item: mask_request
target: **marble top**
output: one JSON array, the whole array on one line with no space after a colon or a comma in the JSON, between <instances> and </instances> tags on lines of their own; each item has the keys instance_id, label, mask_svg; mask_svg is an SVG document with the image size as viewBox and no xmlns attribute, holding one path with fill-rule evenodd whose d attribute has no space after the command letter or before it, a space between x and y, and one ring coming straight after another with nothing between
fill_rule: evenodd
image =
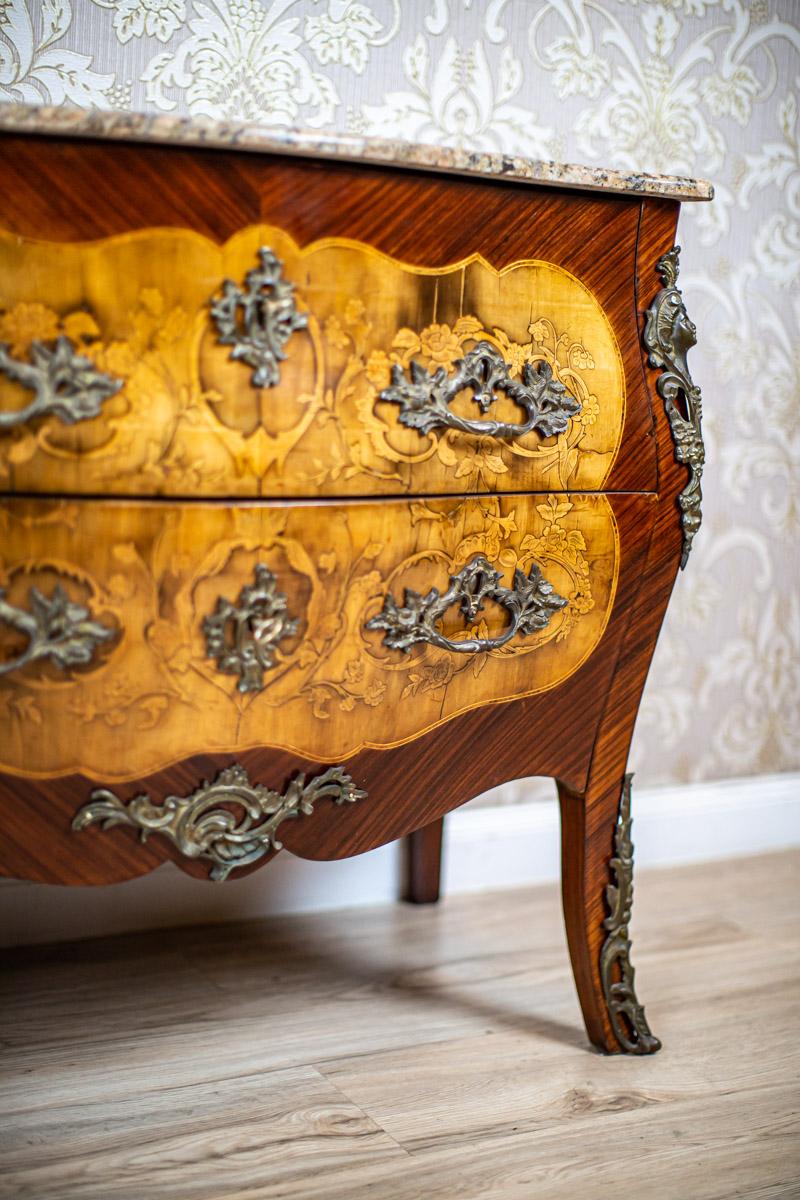
<instances>
[{"instance_id":1,"label":"marble top","mask_svg":"<svg viewBox=\"0 0 800 1200\"><path fill-rule=\"evenodd\" d=\"M18 133L81 137L268 153L278 153L490 178L501 178L531 184L640 195L656 195L684 201L712 200L714 192L711 183L687 177L637 173L410 142L395 139L267 126L251 122L221 121L208 118L0 103L0 130Z\"/></svg>"}]
</instances>

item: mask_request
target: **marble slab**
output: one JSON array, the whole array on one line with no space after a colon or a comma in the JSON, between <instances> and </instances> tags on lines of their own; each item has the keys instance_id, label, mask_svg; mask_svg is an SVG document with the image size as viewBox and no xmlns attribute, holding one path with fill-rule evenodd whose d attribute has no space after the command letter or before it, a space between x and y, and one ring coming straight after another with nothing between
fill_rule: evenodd
<instances>
[{"instance_id":1,"label":"marble slab","mask_svg":"<svg viewBox=\"0 0 800 1200\"><path fill-rule=\"evenodd\" d=\"M683 201L712 200L714 187L706 181L680 176L663 176L547 161L384 138L267 126L249 122L218 121L206 118L34 105L0 104L0 130L17 133L82 137L185 146L197 146L253 152L288 154L489 178L501 178L531 184L639 195L655 195Z\"/></svg>"}]
</instances>

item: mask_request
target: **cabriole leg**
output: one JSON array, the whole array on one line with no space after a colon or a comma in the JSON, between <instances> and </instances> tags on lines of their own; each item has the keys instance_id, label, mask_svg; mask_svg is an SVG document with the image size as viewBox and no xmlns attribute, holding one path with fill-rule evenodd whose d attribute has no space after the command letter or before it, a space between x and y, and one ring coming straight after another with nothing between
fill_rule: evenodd
<instances>
[{"instance_id":1,"label":"cabriole leg","mask_svg":"<svg viewBox=\"0 0 800 1200\"><path fill-rule=\"evenodd\" d=\"M580 797L559 785L562 827L562 893L568 941L577 990L590 1040L607 1053L651 1054L660 1049L660 1041L651 1033L643 1009L635 994L629 927L633 896L633 848L631 840L631 775L626 775L620 785L595 794L590 789Z\"/></svg>"}]
</instances>

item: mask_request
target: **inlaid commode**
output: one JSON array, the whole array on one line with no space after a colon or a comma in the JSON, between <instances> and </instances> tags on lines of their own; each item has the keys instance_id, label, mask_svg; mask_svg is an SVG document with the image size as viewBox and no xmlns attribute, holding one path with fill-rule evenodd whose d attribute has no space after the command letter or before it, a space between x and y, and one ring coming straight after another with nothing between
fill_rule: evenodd
<instances>
[{"instance_id":1,"label":"inlaid commode","mask_svg":"<svg viewBox=\"0 0 800 1200\"><path fill-rule=\"evenodd\" d=\"M113 882L145 873L167 857L198 876L233 880L285 848L308 858L344 857L426 828L479 791L519 775L553 775L563 803L565 913L576 980L590 1038L608 1051L657 1049L634 993L628 934L631 895L630 790L625 761L639 698L672 583L699 524L700 400L684 360L695 335L677 288L676 201L710 194L692 181L611 178L599 192L569 188L586 180L567 167L557 188L536 179L536 165L443 158L448 174L380 162L382 143L348 143L315 153L301 140L185 123L8 107L0 118L0 585L0 870L22 878L72 884Z\"/></svg>"}]
</instances>

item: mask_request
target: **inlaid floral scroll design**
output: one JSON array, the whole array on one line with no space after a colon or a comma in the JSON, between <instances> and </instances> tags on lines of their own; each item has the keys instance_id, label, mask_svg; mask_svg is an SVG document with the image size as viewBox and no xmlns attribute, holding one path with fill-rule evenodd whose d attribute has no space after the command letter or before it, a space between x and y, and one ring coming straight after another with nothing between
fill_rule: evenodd
<instances>
[{"instance_id":1,"label":"inlaid floral scroll design","mask_svg":"<svg viewBox=\"0 0 800 1200\"><path fill-rule=\"evenodd\" d=\"M223 248L180 230L142 230L88 246L22 242L0 234L0 251L12 268L2 289L0 337L14 363L32 362L39 346L55 345L59 364L68 344L97 387L107 388L101 407L83 404L77 432L52 416L21 428L3 428L20 405L19 387L0 372L0 470L23 489L112 494L333 495L354 479L365 494L428 494L490 490L599 488L617 453L624 402L624 381L616 341L597 300L552 263L521 262L499 275L477 258L430 273L396 262L369 246L330 238L301 249L280 228L265 226L237 233ZM65 280L77 276L95 281L79 309L69 288L58 283L58 266ZM416 329L397 326L413 294L415 310L429 314ZM56 274L43 302L31 299L29 279L49 277ZM169 263L185 261L186 271L170 272ZM477 410L464 414L470 390ZM501 324L508 319L517 331L518 341ZM533 299L532 320L523 321Z\"/></svg>"},{"instance_id":2,"label":"inlaid floral scroll design","mask_svg":"<svg viewBox=\"0 0 800 1200\"><path fill-rule=\"evenodd\" d=\"M796 572L785 550L798 531L800 442L796 435L800 306L790 293L800 271L800 165L797 76L800 57L796 0L679 0L624 4L619 0L430 0L418 6L390 0L295 0L277 5L226 0L114 0L29 4L11 1L2 38L10 48L0 84L2 98L165 112L308 126L461 145L472 154L487 150L637 170L710 174L717 190L714 204L685 205L681 219L691 252L683 267L690 313L699 308L710 333L693 353L692 374L716 382L726 395L715 430L718 484L705 506L716 505L720 519L707 529L697 550L710 556L695 579L684 575L665 629L668 638L650 676L637 737L650 784L796 768L800 655L778 651L787 635L796 639ZM361 471L332 436L330 451L308 468L331 484L327 471ZM752 582L734 602L720 606L712 638L703 614L744 570ZM478 464L492 483L493 448L474 444L468 484L476 484ZM181 486L215 468L188 455ZM242 446L261 465L270 448L259 432ZM684 673L675 670L675 646L684 646ZM700 696L701 708L685 706L686 689Z\"/></svg>"},{"instance_id":3,"label":"inlaid floral scroll design","mask_svg":"<svg viewBox=\"0 0 800 1200\"><path fill-rule=\"evenodd\" d=\"M460 358L456 359L449 374L442 365L431 371L412 358L409 375L398 362L392 365L390 386L380 392L379 399L399 406L399 422L426 434L436 429L451 428L461 432L498 438L518 438L534 430L547 437L565 433L570 418L580 413L580 402L571 396L564 385L554 380L552 367L545 361L523 364L519 379L513 378L511 365L504 360L497 348L487 341L479 341ZM525 420L515 423L487 417L500 395L505 395L525 411ZM449 407L464 389L469 389L484 419L464 418Z\"/></svg>"},{"instance_id":4,"label":"inlaid floral scroll design","mask_svg":"<svg viewBox=\"0 0 800 1200\"><path fill-rule=\"evenodd\" d=\"M55 774L77 769L109 784L115 777L114 747L122 736L129 748L124 770L141 776L187 755L271 744L323 762L342 761L364 743L397 744L480 704L508 700L553 687L581 664L601 637L613 601L618 544L612 508L603 496L453 498L336 505L223 505L126 502L118 540L110 540L106 509L64 501L31 509L13 501L0 515L0 544L6 573L36 569L35 583L49 597L46 569L74 581L103 622L125 631L114 651L63 682L50 672L14 671L0 694L3 716L17 732L0 746L0 765L26 771L23 734L33 721L55 731L36 748L36 770ZM413 644L406 656L384 645L380 630L366 628L389 593L400 598L407 587L425 595L477 560L486 564L468 614L449 613L440 625L447 638L477 641L476 653L452 652L428 641ZM223 656L241 654L231 673L220 672L203 627L221 597L242 615L242 639L235 638L236 620L222 614ZM503 640L509 621L483 586L489 586L514 594L515 580L526 580L519 598L537 626L523 636ZM55 541L69 544L75 562L48 566L47 556ZM287 601L272 613L277 593ZM542 578L554 589L543 593Z\"/></svg>"},{"instance_id":5,"label":"inlaid floral scroll design","mask_svg":"<svg viewBox=\"0 0 800 1200\"><path fill-rule=\"evenodd\" d=\"M74 465L88 490L110 486L116 492L123 481L137 476L143 489L161 490L168 477L188 493L198 487L202 478L211 488L222 473L213 461L187 459L178 433L185 428L214 430L215 421L199 385L193 385L183 362L189 363L188 347L193 337L189 316L181 307L168 308L158 289L141 288L136 305L127 317L127 332L123 337L104 334L95 316L84 308L62 313L39 302L19 302L0 314L0 335L15 358L34 358L38 344L79 347L83 379L92 382L91 395L81 403L81 420L85 433L80 441L57 422L45 419L12 429L0 427L10 439L0 454L0 477L12 466L18 469L44 456L43 468Z\"/></svg>"},{"instance_id":6,"label":"inlaid floral scroll design","mask_svg":"<svg viewBox=\"0 0 800 1200\"><path fill-rule=\"evenodd\" d=\"M8 603L5 589L0 588L0 620L28 638L28 645L21 654L6 661L0 661L0 676L19 670L34 662L49 661L63 671L75 666L84 666L91 662L98 647L114 638L116 631L93 617L88 607L71 599L59 583L48 597L35 587L29 588L27 609Z\"/></svg>"},{"instance_id":7,"label":"inlaid floral scroll design","mask_svg":"<svg viewBox=\"0 0 800 1200\"><path fill-rule=\"evenodd\" d=\"M351 641L360 621L368 632L383 632L388 653L350 660L338 678L329 672L339 656L334 642L303 690L313 702L315 715L327 720L335 707L350 711L358 701L377 708L393 695L392 677L399 674L403 681L400 699L429 694L442 696L458 677L475 678L494 660L535 654L546 639L561 643L594 606L586 541L581 531L565 523L574 506L568 498L552 496L537 507L536 532L527 533L519 526L516 509L504 513L496 497L482 499L479 516L455 518L452 530L446 526L442 512L424 500L412 503L414 524L431 530L422 539L442 548L407 559L387 577L373 572L353 578L342 592L342 615L336 639L343 648ZM446 563L451 570L451 588L441 594L434 587L425 596L403 586L409 570L420 564ZM502 634L492 637L481 605L493 589L520 609ZM455 640L440 636L435 629L444 611L459 601L464 590L466 624ZM568 585L562 596L542 576L541 564L555 568ZM512 636L521 622L534 637ZM382 608L367 603L377 588ZM403 591L405 606L398 606L392 595ZM513 584L510 588L501 581L506 572ZM466 561L468 565L457 573L451 568ZM392 649L411 651L398 657Z\"/></svg>"},{"instance_id":8,"label":"inlaid floral scroll design","mask_svg":"<svg viewBox=\"0 0 800 1200\"><path fill-rule=\"evenodd\" d=\"M384 631L384 645L408 654L413 646L425 643L459 654L477 654L501 648L514 638L539 631L546 627L552 615L565 607L568 603L544 577L539 566L533 562L528 574L518 568L514 572L513 586L509 588L502 585L502 576L483 555L478 555L451 578L444 594L434 587L425 596L411 589L405 589L403 604L399 605L390 591L384 598L382 611L366 621L366 629ZM503 607L509 616L508 626L500 635L491 638L473 637L451 639L444 636L438 626L448 609L456 605L467 620L474 623L488 599Z\"/></svg>"},{"instance_id":9,"label":"inlaid floral scroll design","mask_svg":"<svg viewBox=\"0 0 800 1200\"><path fill-rule=\"evenodd\" d=\"M453 324L433 323L419 330L400 329L387 349L374 346L371 322L363 304L354 300L341 316L332 317L324 326L325 342L347 354L331 399L332 412L354 403L363 435L360 442L332 446L328 471L347 479L361 473L378 479L403 478L399 472L434 458L453 480L464 480L472 487L492 487L508 472L514 457L532 459L560 487L567 488L577 469L582 441L600 413L600 401L585 378L594 367L594 358L582 342L543 317L529 322L530 342L514 342L500 328L487 329L475 315L460 316ZM523 421L461 419L449 406L457 392L470 387L481 412L486 412L502 390L524 410ZM427 444L400 443L393 431L397 423L414 428L427 437Z\"/></svg>"},{"instance_id":10,"label":"inlaid floral scroll design","mask_svg":"<svg viewBox=\"0 0 800 1200\"><path fill-rule=\"evenodd\" d=\"M37 338L29 344L29 362L13 357L7 343L0 343L0 373L34 393L32 399L23 408L10 412L0 412L0 430L11 429L45 416L55 416L67 425L93 418L101 412L104 401L117 393L123 385L123 381L97 370L90 360L77 352L71 340L61 333L50 346Z\"/></svg>"},{"instance_id":11,"label":"inlaid floral scroll design","mask_svg":"<svg viewBox=\"0 0 800 1200\"><path fill-rule=\"evenodd\" d=\"M535 653L543 639L563 642L595 605L585 536L570 520L575 504L565 496L551 495L535 507L536 521L520 526L515 508L504 514L497 498L484 498L478 506L465 502L446 519L427 501L412 502L413 522L430 551L402 559L388 575L378 565L392 548L383 541L356 542L345 521L333 524L337 534L315 560L284 517L277 521L270 544L260 544L253 583L243 587L237 603L221 600L218 613L209 617L198 608L200 593L256 549L250 536L219 542L200 560L177 594L175 605L183 633L173 638L164 622L153 623L147 636L180 689L193 660L185 653L200 626L207 651L239 679L230 697L243 716L260 699L272 709L297 696L310 706L314 718L324 722L360 707L379 708L391 700L396 673L405 676L404 695L443 689L466 669L477 676L492 658ZM426 638L435 659L420 659L419 649L400 662L392 653L375 653L375 641L364 642L364 633L380 629L374 598L403 590L404 576L420 562L449 567L472 562L471 575L508 599L515 612L512 630L491 639L477 591L458 641L453 664L432 635ZM288 604L284 593L292 580L308 598ZM264 642L259 662L250 618L255 614ZM296 648L283 652L279 642L296 634L302 628L302 639ZM556 570L564 595L549 583L544 573ZM535 636L513 638L513 629L521 622ZM267 564L280 560L286 564L279 576ZM489 595L482 584L477 588L484 600ZM504 574L513 581L510 588L502 582Z\"/></svg>"},{"instance_id":12,"label":"inlaid floral scroll design","mask_svg":"<svg viewBox=\"0 0 800 1200\"><path fill-rule=\"evenodd\" d=\"M59 416L54 403L20 415L44 419L22 426L17 412L0 411L0 434L10 438L0 454L0 480L12 466L30 469L38 456L45 456L44 470L51 472L54 464L68 472L59 490L72 490L75 469L88 490L190 494L201 491L212 494L231 490L257 495L264 475L291 455L323 409L320 338L315 318L297 313L298 328L307 326L317 365L307 387L298 392L296 421L270 434L259 420L251 430L225 420L223 392L214 379L205 381L199 367L202 338L214 329L207 307L169 305L159 288L144 286L139 290L134 308L116 316L116 334L102 330L94 314L82 308L62 315L47 305L23 301L0 313L0 337L15 360L36 358L38 345L50 342L62 348L54 365L63 371L64 338L81 351L73 353L93 391L81 403L80 418L89 435L79 441L46 416ZM244 333L234 347L248 363L277 383L266 362L270 356L280 361L284 320L277 317L263 342ZM102 388L114 404L89 402ZM258 308L256 296L250 296L249 309ZM0 385L5 367L0 356Z\"/></svg>"},{"instance_id":13,"label":"inlaid floral scroll design","mask_svg":"<svg viewBox=\"0 0 800 1200\"><path fill-rule=\"evenodd\" d=\"M125 727L135 742L155 728L181 696L173 681L161 673L143 669L146 653L141 618L157 604L156 583L132 543L104 544L109 512L97 513L90 540L101 561L80 549L81 531L90 517L87 506L68 502L26 505L11 500L0 513L0 576L6 585L0 590L0 635L6 648L0 668L0 720L29 746L25 730L47 727L47 754L58 754L59 729L72 730L60 736L75 749L81 746L86 729L93 727L93 736L114 738ZM53 539L65 534L76 555L69 561L52 555ZM18 650L19 634L29 639L26 648ZM26 578L37 581L33 587L20 586ZM57 671L31 668L50 663ZM98 734L96 723L105 730Z\"/></svg>"}]
</instances>

